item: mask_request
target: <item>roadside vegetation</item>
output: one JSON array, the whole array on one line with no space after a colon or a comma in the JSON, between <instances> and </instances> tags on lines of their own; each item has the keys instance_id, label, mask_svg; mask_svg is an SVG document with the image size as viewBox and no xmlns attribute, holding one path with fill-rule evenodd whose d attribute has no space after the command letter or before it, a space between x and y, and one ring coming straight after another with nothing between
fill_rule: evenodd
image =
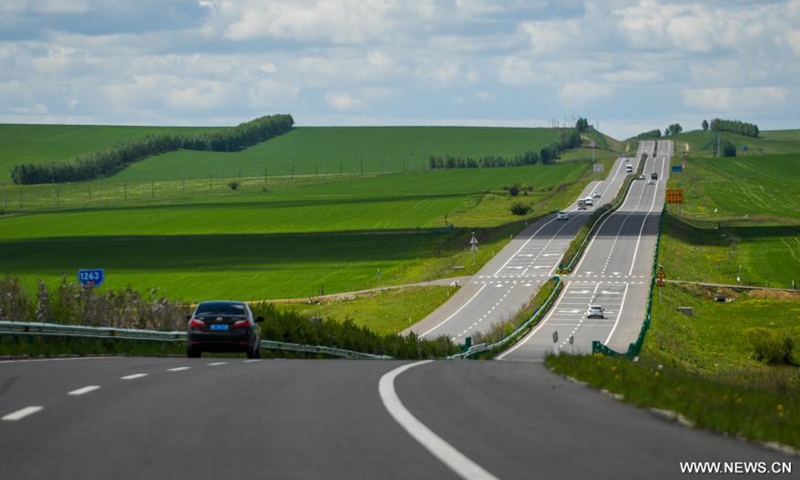
<instances>
[{"instance_id":1,"label":"roadside vegetation","mask_svg":"<svg viewBox=\"0 0 800 480\"><path fill-rule=\"evenodd\" d=\"M790 364L770 365L758 356L758 343L766 338L758 334L763 330L780 339L776 348L785 348L783 339L790 338L795 344L800 337L800 328L796 321L800 313L800 295L781 292L756 291L746 292L708 290L692 286L669 285L663 289L663 300L654 297L651 327L638 361L599 356L572 357L568 356L548 357L547 362L555 371L587 382L593 386L621 394L627 402L642 406L674 411L700 427L767 442L774 441L800 448L800 364L796 348ZM716 303L712 298L721 293L733 301ZM694 315L688 316L677 311L677 307L691 307Z\"/></svg>"}]
</instances>

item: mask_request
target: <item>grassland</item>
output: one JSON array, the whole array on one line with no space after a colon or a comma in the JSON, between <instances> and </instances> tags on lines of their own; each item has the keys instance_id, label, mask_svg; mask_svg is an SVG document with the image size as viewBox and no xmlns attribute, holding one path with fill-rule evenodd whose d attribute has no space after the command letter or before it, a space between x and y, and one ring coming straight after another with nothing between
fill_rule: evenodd
<instances>
[{"instance_id":1,"label":"grassland","mask_svg":"<svg viewBox=\"0 0 800 480\"><path fill-rule=\"evenodd\" d=\"M655 300L653 306L653 321L638 363L616 358L592 357L569 357L551 358L547 361L555 370L584 380L599 388L605 388L623 395L626 401L639 405L671 410L680 413L699 426L763 441L776 441L800 448L800 371L797 366L770 367L756 361L745 333L749 328L760 327L777 331L796 339L800 338L800 328L796 322L800 309L797 296L759 291L739 295L729 291L724 292L735 297L734 302L724 303L712 302L709 297L712 292L698 288L669 285L663 291L663 300ZM691 306L695 314L690 317L677 313L677 306Z\"/></svg>"},{"instance_id":2,"label":"grassland","mask_svg":"<svg viewBox=\"0 0 800 480\"><path fill-rule=\"evenodd\" d=\"M10 183L10 172L14 165L31 163L35 164L47 162L67 160L78 154L87 152L98 148L107 147L128 139L142 137L151 134L180 133L198 133L217 130L222 127L172 127L118 126L64 125L40 125L0 124L0 144L4 145L0 158L0 183Z\"/></svg>"},{"instance_id":3,"label":"grassland","mask_svg":"<svg viewBox=\"0 0 800 480\"><path fill-rule=\"evenodd\" d=\"M297 303L275 304L280 311L294 312L307 317L318 317L342 321L350 318L356 323L367 327L381 335L398 333L421 320L443 303L456 291L458 287L445 287L412 287L400 289L386 290L356 297L322 301L312 297L308 303Z\"/></svg>"},{"instance_id":4,"label":"grassland","mask_svg":"<svg viewBox=\"0 0 800 480\"><path fill-rule=\"evenodd\" d=\"M791 154L800 152L800 130L777 130L773 131L762 131L758 138L751 137L729 132L719 132L720 142L730 141L737 146L737 155L742 156ZM667 138L675 142L675 151L678 156L684 153L686 144L688 144L690 154L708 157L712 157L716 150L717 132L694 130Z\"/></svg>"},{"instance_id":5,"label":"grassland","mask_svg":"<svg viewBox=\"0 0 800 480\"><path fill-rule=\"evenodd\" d=\"M238 177L239 173L248 177L297 175L350 174L421 171L428 169L428 159L431 155L438 156L451 155L477 158L486 155L511 157L529 150L538 151L558 138L558 131L549 129L463 127L301 127L275 138L239 152L231 153L180 151L149 158L132 166L109 178L109 181L128 183L144 180L207 179L211 177Z\"/></svg>"}]
</instances>

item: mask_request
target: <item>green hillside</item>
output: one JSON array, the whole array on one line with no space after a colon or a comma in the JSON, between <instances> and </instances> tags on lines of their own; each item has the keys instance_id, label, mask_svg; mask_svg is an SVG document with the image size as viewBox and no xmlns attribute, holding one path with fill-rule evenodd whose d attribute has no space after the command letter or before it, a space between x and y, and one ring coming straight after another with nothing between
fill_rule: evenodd
<instances>
[{"instance_id":1,"label":"green hillside","mask_svg":"<svg viewBox=\"0 0 800 480\"><path fill-rule=\"evenodd\" d=\"M720 132L720 142L729 141L737 146L738 155L762 155L800 153L800 130L776 130L774 131L761 131L758 138L751 137L729 132ZM716 145L716 132L696 130L666 138L675 141L675 152L679 154L684 153L686 145L688 144L690 154L713 155Z\"/></svg>"},{"instance_id":2,"label":"green hillside","mask_svg":"<svg viewBox=\"0 0 800 480\"><path fill-rule=\"evenodd\" d=\"M165 127L129 126L58 125L0 124L0 143L3 147L0 153L0 183L10 183L10 172L14 165L31 163L35 164L56 161L67 160L78 154L84 153L98 148L107 147L128 139L142 137L153 134L176 133L199 133L218 130L222 127Z\"/></svg>"}]
</instances>

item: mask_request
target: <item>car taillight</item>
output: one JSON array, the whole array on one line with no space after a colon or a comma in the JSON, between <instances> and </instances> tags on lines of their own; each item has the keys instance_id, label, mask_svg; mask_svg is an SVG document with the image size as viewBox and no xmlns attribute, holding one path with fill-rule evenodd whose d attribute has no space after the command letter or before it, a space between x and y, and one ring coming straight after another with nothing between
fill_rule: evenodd
<instances>
[{"instance_id":1,"label":"car taillight","mask_svg":"<svg viewBox=\"0 0 800 480\"><path fill-rule=\"evenodd\" d=\"M189 323L188 326L191 328L201 328L205 327L205 323L202 321L196 318L192 318Z\"/></svg>"},{"instance_id":2,"label":"car taillight","mask_svg":"<svg viewBox=\"0 0 800 480\"><path fill-rule=\"evenodd\" d=\"M249 323L248 320L244 319L245 320L239 320L234 323L233 327L236 328L245 328L249 327Z\"/></svg>"}]
</instances>

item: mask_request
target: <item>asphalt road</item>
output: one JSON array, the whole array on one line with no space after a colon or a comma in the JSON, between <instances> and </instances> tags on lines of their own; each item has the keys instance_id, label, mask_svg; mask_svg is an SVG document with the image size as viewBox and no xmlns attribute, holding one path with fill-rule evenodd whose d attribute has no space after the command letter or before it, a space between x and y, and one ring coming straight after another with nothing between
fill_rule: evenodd
<instances>
[{"instance_id":1,"label":"asphalt road","mask_svg":"<svg viewBox=\"0 0 800 480\"><path fill-rule=\"evenodd\" d=\"M637 158L647 153L644 173L649 181L652 172L658 172L658 180L651 186L647 180L635 180L623 205L604 221L571 275L562 277L565 287L552 309L529 335L498 357L502 360L542 361L546 353L556 349L576 353L590 353L592 341L597 340L618 351L624 351L636 340L645 316L659 218L665 199L665 187L669 171L673 145L671 141L659 141L657 151L655 141L640 142ZM586 312L589 304L601 304L605 309L605 319L587 319Z\"/></svg>"},{"instance_id":2,"label":"asphalt road","mask_svg":"<svg viewBox=\"0 0 800 480\"><path fill-rule=\"evenodd\" d=\"M527 227L499 252L448 301L420 322L403 332L404 335L412 331L423 337L434 338L445 334L458 343L477 332L486 331L494 324L512 316L521 308L546 280L552 277L564 252L578 231L587 219L592 210L578 211L577 200L567 210L570 218L566 221L558 221L555 214L545 217ZM591 196L596 190L602 197L595 200L595 208L613 200L625 178L625 160L617 159L606 180L591 182L583 191L580 198ZM638 164L638 158L630 160L635 168Z\"/></svg>"},{"instance_id":3,"label":"asphalt road","mask_svg":"<svg viewBox=\"0 0 800 480\"><path fill-rule=\"evenodd\" d=\"M404 362L283 360L95 358L78 360L0 363L0 476L3 480L40 479L230 479L355 479L398 478L433 479L482 478L518 479L633 478L664 479L681 477L679 461L736 461L789 462L793 459L755 445L701 431L684 428L548 372L542 365L522 362L436 362L413 366L392 380L385 376ZM411 427L397 409L405 410L417 424ZM385 400L387 389L398 399L397 405ZM25 416L15 412L31 412L28 407L43 408Z\"/></svg>"}]
</instances>

